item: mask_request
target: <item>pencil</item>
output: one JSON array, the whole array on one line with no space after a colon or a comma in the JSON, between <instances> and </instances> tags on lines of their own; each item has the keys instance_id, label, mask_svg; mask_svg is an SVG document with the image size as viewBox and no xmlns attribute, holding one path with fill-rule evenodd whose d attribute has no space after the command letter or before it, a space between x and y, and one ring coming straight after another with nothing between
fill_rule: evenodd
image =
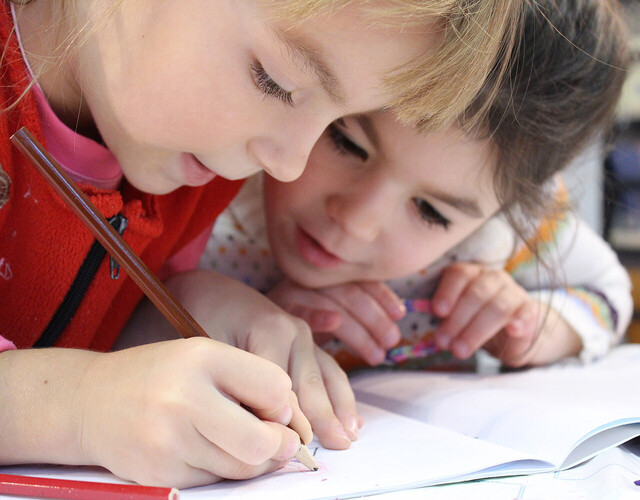
<instances>
[{"instance_id":1,"label":"pencil","mask_svg":"<svg viewBox=\"0 0 640 500\"><path fill-rule=\"evenodd\" d=\"M299 448L295 455L296 460L313 472L319 469L318 465L315 460L315 459L306 445L300 444Z\"/></svg>"},{"instance_id":2,"label":"pencil","mask_svg":"<svg viewBox=\"0 0 640 500\"><path fill-rule=\"evenodd\" d=\"M431 303L428 299L421 299L417 298L415 299L405 299L404 303L406 308L407 312L419 312L421 313L432 314Z\"/></svg>"},{"instance_id":3,"label":"pencil","mask_svg":"<svg viewBox=\"0 0 640 500\"><path fill-rule=\"evenodd\" d=\"M22 127L11 138L12 142L31 162L109 253L126 271L147 296L183 337L188 338L196 336L209 337L204 330L157 277L146 265L67 174L59 164L37 140L26 127ZM306 466L308 462L306 455L311 456L305 445L302 445L294 457ZM306 453L300 450L306 448ZM307 466L313 471L313 466Z\"/></svg>"},{"instance_id":4,"label":"pencil","mask_svg":"<svg viewBox=\"0 0 640 500\"><path fill-rule=\"evenodd\" d=\"M162 499L175 500L179 499L179 492L176 488L146 486L131 484L120 484L58 479L7 474L0 474L0 495L9 495L57 499L66 499L117 500L121 499L136 500L158 500Z\"/></svg>"},{"instance_id":5,"label":"pencil","mask_svg":"<svg viewBox=\"0 0 640 500\"><path fill-rule=\"evenodd\" d=\"M34 165L37 169L109 253L126 271L147 296L178 331L185 338L208 335L186 310L181 306L171 293L130 247L68 175L27 129L23 127L11 137L11 141Z\"/></svg>"}]
</instances>

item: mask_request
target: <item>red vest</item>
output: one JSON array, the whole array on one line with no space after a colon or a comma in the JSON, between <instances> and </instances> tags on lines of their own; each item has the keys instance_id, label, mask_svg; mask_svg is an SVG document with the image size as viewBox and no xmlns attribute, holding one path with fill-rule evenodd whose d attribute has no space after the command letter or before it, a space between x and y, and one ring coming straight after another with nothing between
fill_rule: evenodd
<instances>
[{"instance_id":1,"label":"red vest","mask_svg":"<svg viewBox=\"0 0 640 500\"><path fill-rule=\"evenodd\" d=\"M0 2L0 41L4 51L0 75L0 109L18 101L11 110L0 112L0 167L9 176L9 199L2 205L2 185L0 181L0 335L13 341L18 348L32 346L44 331L68 292L94 240L91 234L55 193L25 157L10 144L9 137L25 124L41 143L45 144L34 98L29 92L23 95L30 80L15 37L8 2ZM123 237L152 271L157 273L167 259L204 230L230 202L243 182L216 178L205 186L197 188L184 187L166 195L158 196L142 193L125 183L120 191L105 191L83 185L85 192L106 218L121 214L129 220ZM55 345L108 351L142 296L142 292L122 269L118 280L111 279L109 256L102 261L77 310Z\"/></svg>"}]
</instances>

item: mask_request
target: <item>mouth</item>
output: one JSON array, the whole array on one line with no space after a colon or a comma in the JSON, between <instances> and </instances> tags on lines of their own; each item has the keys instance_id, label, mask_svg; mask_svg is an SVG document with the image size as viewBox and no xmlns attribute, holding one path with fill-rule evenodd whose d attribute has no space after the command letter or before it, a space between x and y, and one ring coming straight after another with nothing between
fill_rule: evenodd
<instances>
[{"instance_id":1,"label":"mouth","mask_svg":"<svg viewBox=\"0 0 640 500\"><path fill-rule=\"evenodd\" d=\"M345 262L339 257L326 250L318 241L299 227L296 228L295 240L298 251L305 261L316 267L325 269L335 267Z\"/></svg>"},{"instance_id":2,"label":"mouth","mask_svg":"<svg viewBox=\"0 0 640 500\"><path fill-rule=\"evenodd\" d=\"M191 186L200 186L205 184L212 180L217 174L211 170L198 160L194 155L187 153L182 153L182 170L186 180L186 183Z\"/></svg>"}]
</instances>

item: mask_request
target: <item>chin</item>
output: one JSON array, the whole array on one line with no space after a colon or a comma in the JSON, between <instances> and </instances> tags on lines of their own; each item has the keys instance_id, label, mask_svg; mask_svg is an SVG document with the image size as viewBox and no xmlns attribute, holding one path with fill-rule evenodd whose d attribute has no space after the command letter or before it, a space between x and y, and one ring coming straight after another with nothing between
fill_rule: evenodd
<instances>
[{"instance_id":1,"label":"chin","mask_svg":"<svg viewBox=\"0 0 640 500\"><path fill-rule=\"evenodd\" d=\"M311 273L292 270L292 272L285 272L289 279L301 286L309 289L324 288L343 284L353 280L342 277L339 279L329 274L325 271L316 271Z\"/></svg>"},{"instance_id":2,"label":"chin","mask_svg":"<svg viewBox=\"0 0 640 500\"><path fill-rule=\"evenodd\" d=\"M177 189L182 186L177 183L168 181L158 182L149 182L148 178L139 179L137 178L130 178L125 176L128 183L141 192L154 195L162 195L167 194Z\"/></svg>"}]
</instances>

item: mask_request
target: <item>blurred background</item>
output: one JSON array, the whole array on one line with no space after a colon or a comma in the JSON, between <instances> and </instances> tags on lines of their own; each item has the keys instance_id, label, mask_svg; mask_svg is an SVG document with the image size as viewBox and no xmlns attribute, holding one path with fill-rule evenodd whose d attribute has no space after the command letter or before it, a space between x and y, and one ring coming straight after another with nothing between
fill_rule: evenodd
<instances>
[{"instance_id":1,"label":"blurred background","mask_svg":"<svg viewBox=\"0 0 640 500\"><path fill-rule=\"evenodd\" d=\"M635 310L633 322L628 331L628 341L640 342L640 0L622 0L631 36L632 63L627 76L621 99L618 106L614 134L610 145L594 144L567 170L566 181L577 209L584 220L607 240L616 251L632 277Z\"/></svg>"}]
</instances>

